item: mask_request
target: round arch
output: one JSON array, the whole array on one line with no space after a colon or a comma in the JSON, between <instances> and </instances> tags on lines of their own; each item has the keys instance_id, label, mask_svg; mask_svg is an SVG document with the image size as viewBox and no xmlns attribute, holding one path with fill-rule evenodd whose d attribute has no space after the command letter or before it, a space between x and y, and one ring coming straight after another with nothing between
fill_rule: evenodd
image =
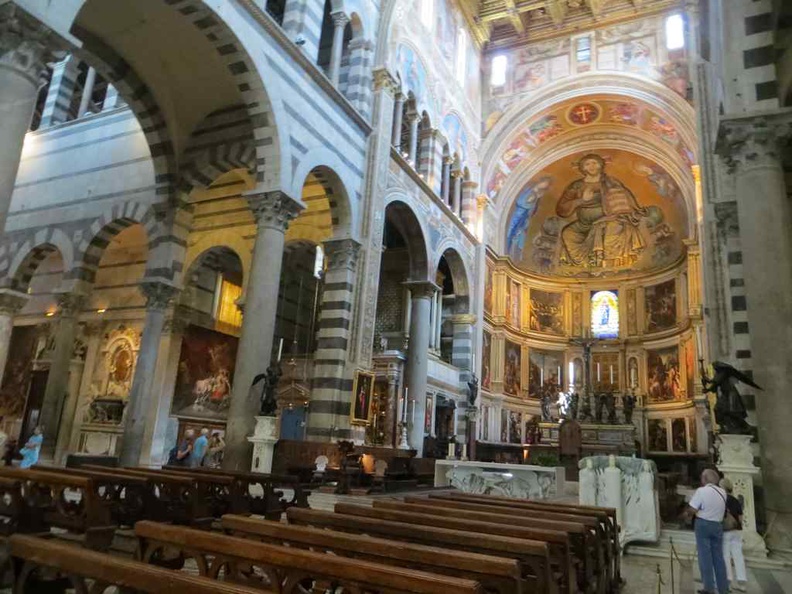
<instances>
[{"instance_id":1,"label":"round arch","mask_svg":"<svg viewBox=\"0 0 792 594\"><path fill-rule=\"evenodd\" d=\"M353 175L335 153L323 148L318 148L308 151L296 166L289 192L291 197L298 199L302 198L303 188L310 175L314 175L324 188L330 205L333 228L333 239L353 238L357 240L360 234L359 223L358 201L351 201L349 190L356 187Z\"/></svg>"},{"instance_id":2,"label":"round arch","mask_svg":"<svg viewBox=\"0 0 792 594\"><path fill-rule=\"evenodd\" d=\"M202 235L200 239L189 247L186 253L184 265L184 270L188 273L199 263L204 255L214 249L223 248L233 252L239 259L242 269L243 295L247 287L252 257L252 249L250 243L239 234L226 230L219 230Z\"/></svg>"},{"instance_id":3,"label":"round arch","mask_svg":"<svg viewBox=\"0 0 792 594\"><path fill-rule=\"evenodd\" d=\"M433 279L434 269L429 269L428 245L426 239L428 235L421 220L401 195L392 195L386 199L383 222L388 219L403 237L406 243L409 256L409 281L425 281Z\"/></svg>"},{"instance_id":4,"label":"round arch","mask_svg":"<svg viewBox=\"0 0 792 594\"><path fill-rule=\"evenodd\" d=\"M63 261L64 277L73 269L75 260L73 242L62 230L55 228L38 231L33 238L26 241L18 248L9 263L6 273L6 281L14 290L27 291L30 279L41 262L49 255L55 251L59 252Z\"/></svg>"},{"instance_id":5,"label":"round arch","mask_svg":"<svg viewBox=\"0 0 792 594\"><path fill-rule=\"evenodd\" d=\"M467 264L455 246L450 242L445 242L438 248L437 253L435 269L439 268L441 260L444 258L450 270L454 287L455 301L455 309L454 313L458 313L462 314L471 312L471 303L472 299L470 282L471 276L469 268Z\"/></svg>"}]
</instances>

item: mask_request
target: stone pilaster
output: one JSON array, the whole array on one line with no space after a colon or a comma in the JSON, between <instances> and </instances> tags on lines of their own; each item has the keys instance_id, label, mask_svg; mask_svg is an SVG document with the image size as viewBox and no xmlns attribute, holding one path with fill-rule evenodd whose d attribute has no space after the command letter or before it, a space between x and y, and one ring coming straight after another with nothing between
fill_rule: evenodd
<instances>
[{"instance_id":1,"label":"stone pilaster","mask_svg":"<svg viewBox=\"0 0 792 594\"><path fill-rule=\"evenodd\" d=\"M360 244L352 238L326 241L324 246L328 261L323 290L317 337L317 346L314 356L314 367L309 420L307 432L309 439L322 440L349 438L350 428L349 422L353 379L347 371L356 274Z\"/></svg>"},{"instance_id":2,"label":"stone pilaster","mask_svg":"<svg viewBox=\"0 0 792 594\"><path fill-rule=\"evenodd\" d=\"M158 400L158 395L154 394L156 371L160 355L161 337L165 324L167 312L172 302L179 292L177 287L162 281L147 281L140 284L140 289L146 299L146 316L134 375L125 413L124 434L120 456L121 466L137 465L141 462L147 418L150 410Z\"/></svg>"},{"instance_id":3,"label":"stone pilaster","mask_svg":"<svg viewBox=\"0 0 792 594\"><path fill-rule=\"evenodd\" d=\"M4 229L21 155L25 135L28 130L47 62L54 58L52 52L56 40L50 30L34 19L13 3L7 3L0 6L0 233Z\"/></svg>"},{"instance_id":4,"label":"stone pilaster","mask_svg":"<svg viewBox=\"0 0 792 594\"><path fill-rule=\"evenodd\" d=\"M395 128L393 118L395 113L401 114L401 110L394 110L394 99L398 91L398 84L395 78L386 68L374 69L375 94L373 115L372 119L374 131L370 137L369 154L364 195L369 197L365 204L362 219L364 248L361 259L362 271L357 276L357 294L355 318L351 339L355 345L357 364L364 368L369 368L372 354L380 269L382 256L382 243L384 208L384 201L387 185L388 168L390 160L392 133Z\"/></svg>"},{"instance_id":5,"label":"stone pilaster","mask_svg":"<svg viewBox=\"0 0 792 594\"><path fill-rule=\"evenodd\" d=\"M259 395L250 393L253 377L264 372L270 363L276 314L276 305L279 290L286 228L305 206L279 191L265 193L255 192L246 196L257 223L257 229L245 302L245 311L236 364L227 428L224 467L233 470L246 470L250 468L251 446L247 439L253 433L256 417L260 409Z\"/></svg>"},{"instance_id":6,"label":"stone pilaster","mask_svg":"<svg viewBox=\"0 0 792 594\"><path fill-rule=\"evenodd\" d=\"M370 115L371 92L371 65L373 53L373 48L370 41L363 39L351 41L349 45L349 72L345 96L365 119Z\"/></svg>"},{"instance_id":7,"label":"stone pilaster","mask_svg":"<svg viewBox=\"0 0 792 594\"><path fill-rule=\"evenodd\" d=\"M766 508L770 530L766 538L771 550L792 555L792 458L788 455L792 448L792 408L788 403L788 386L792 371L792 359L783 345L792 344L792 237L789 232L792 222L782 163L782 151L792 132L792 110L760 117L727 118L722 120L717 150L729 167L735 182L749 326L752 346L753 374L755 381L765 390L757 395L757 417Z\"/></svg>"},{"instance_id":8,"label":"stone pilaster","mask_svg":"<svg viewBox=\"0 0 792 594\"><path fill-rule=\"evenodd\" d=\"M27 294L3 288L0 292L0 385L2 385L2 381L9 351L15 316L27 302L29 298Z\"/></svg>"},{"instance_id":9,"label":"stone pilaster","mask_svg":"<svg viewBox=\"0 0 792 594\"><path fill-rule=\"evenodd\" d=\"M44 426L44 439L42 445L42 455L49 459L53 456L59 430L59 424L64 401L67 394L69 383L69 370L73 353L79 314L86 302L86 296L78 293L61 293L58 298L59 316L54 348L52 354L42 406L39 424Z\"/></svg>"}]
</instances>

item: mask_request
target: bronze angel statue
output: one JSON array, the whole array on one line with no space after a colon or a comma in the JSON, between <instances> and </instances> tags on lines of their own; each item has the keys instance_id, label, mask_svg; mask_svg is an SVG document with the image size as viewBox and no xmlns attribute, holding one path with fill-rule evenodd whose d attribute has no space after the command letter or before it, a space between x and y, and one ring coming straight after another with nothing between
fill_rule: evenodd
<instances>
[{"instance_id":1,"label":"bronze angel statue","mask_svg":"<svg viewBox=\"0 0 792 594\"><path fill-rule=\"evenodd\" d=\"M722 433L729 434L753 434L754 428L746 422L747 412L741 396L736 386L741 382L757 389L762 390L751 378L727 363L716 361L712 364L714 375L711 379L705 373L701 374L704 391L718 394L714 410L716 419Z\"/></svg>"}]
</instances>

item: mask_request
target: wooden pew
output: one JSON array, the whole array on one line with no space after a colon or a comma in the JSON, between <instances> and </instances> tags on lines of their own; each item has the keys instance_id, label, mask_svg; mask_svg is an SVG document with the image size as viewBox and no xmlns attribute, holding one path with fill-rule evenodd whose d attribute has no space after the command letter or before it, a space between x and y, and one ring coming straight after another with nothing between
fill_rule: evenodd
<instances>
[{"instance_id":1,"label":"wooden pew","mask_svg":"<svg viewBox=\"0 0 792 594\"><path fill-rule=\"evenodd\" d=\"M610 544L606 549L606 559L609 563L614 588L618 588L622 581L620 571L621 546L619 540L619 529L616 519L616 510L612 508L529 500L524 500L492 495L476 495L458 492L429 494L429 498L462 500L529 510L561 512L565 514L578 515L596 518L600 523Z\"/></svg>"},{"instance_id":2,"label":"wooden pew","mask_svg":"<svg viewBox=\"0 0 792 594\"><path fill-rule=\"evenodd\" d=\"M20 497L16 505L18 512L16 530L27 533L48 532L52 526L82 535L83 542L87 547L100 550L108 548L112 541L117 525L113 523L109 507L97 493L97 484L87 477L71 475L65 473L9 467L0 467L0 477L20 482Z\"/></svg>"},{"instance_id":3,"label":"wooden pew","mask_svg":"<svg viewBox=\"0 0 792 594\"><path fill-rule=\"evenodd\" d=\"M214 580L164 569L119 557L87 550L55 540L17 534L10 537L9 546L14 568L14 593L65 591L67 587L81 593L102 592L109 585L119 586L126 593L136 592L158 594L262 594L262 590L229 583L219 583ZM47 574L50 579L42 580L42 574ZM59 575L53 580L51 575L54 571Z\"/></svg>"},{"instance_id":4,"label":"wooden pew","mask_svg":"<svg viewBox=\"0 0 792 594\"><path fill-rule=\"evenodd\" d=\"M550 557L547 543L501 535L477 534L472 538L470 532L463 530L454 530L425 525L415 525L317 510L292 508L285 513L289 524L333 530L357 535L361 534L393 540L515 559L520 562L522 579L533 586L527 591L534 592L566 593L571 591L564 576L552 574L550 570Z\"/></svg>"},{"instance_id":5,"label":"wooden pew","mask_svg":"<svg viewBox=\"0 0 792 594\"><path fill-rule=\"evenodd\" d=\"M6 536L21 531L20 525L30 525L32 519L23 516L27 511L27 507L23 505L22 496L22 480L13 478L0 477L0 536Z\"/></svg>"},{"instance_id":6,"label":"wooden pew","mask_svg":"<svg viewBox=\"0 0 792 594\"><path fill-rule=\"evenodd\" d=\"M263 584L265 588L271 588L266 580L276 577L280 592L298 591L299 583L314 583L315 592L334 591L340 586L344 591L390 594L406 592L418 594L483 593L481 585L474 581L335 556L292 548L282 547L194 529L143 521L136 524L135 531L139 543L138 558L144 562L155 563L167 551L176 550L183 559L194 558L202 576L217 578L223 570L225 579L252 585Z\"/></svg>"},{"instance_id":7,"label":"wooden pew","mask_svg":"<svg viewBox=\"0 0 792 594\"><path fill-rule=\"evenodd\" d=\"M135 522L148 518L153 512L156 501L156 497L145 478L136 476L126 476L115 473L113 468L106 466L104 471L87 470L83 468L58 469L41 467L43 471L60 473L73 476L82 476L90 479L96 484L96 492L101 501L109 507L112 521L119 526L132 527Z\"/></svg>"},{"instance_id":8,"label":"wooden pew","mask_svg":"<svg viewBox=\"0 0 792 594\"><path fill-rule=\"evenodd\" d=\"M512 525L506 523L466 519L459 517L446 517L439 513L420 513L420 510L400 510L370 507L352 504L337 503L334 508L336 513L400 522L416 525L426 525L464 531L477 534L474 538L478 538L478 534L500 535L509 536L547 543L551 566L556 572L556 576L565 578L566 588L569 592L588 591L585 575L585 563L580 557L580 541L574 547L569 533L561 530L538 529Z\"/></svg>"},{"instance_id":9,"label":"wooden pew","mask_svg":"<svg viewBox=\"0 0 792 594\"><path fill-rule=\"evenodd\" d=\"M610 589L612 577L610 564L606 561L605 552L610 546L601 524L595 518L554 512L548 509L538 512L534 510L523 510L516 517L513 510L502 506L491 506L483 503L449 499L409 496L404 498L404 503L413 506L421 506L421 511L416 507L409 508L426 514L438 507L444 508L443 515L455 517L460 517L452 510L461 510L474 513L461 516L484 521L497 521L491 514L501 516L501 522L541 528L566 529L571 524L583 526L586 531L584 538L585 562L590 565L586 573L587 580L592 573L598 581L598 592L604 593ZM384 500L373 503L375 507L384 507L399 510L398 502Z\"/></svg>"},{"instance_id":10,"label":"wooden pew","mask_svg":"<svg viewBox=\"0 0 792 594\"><path fill-rule=\"evenodd\" d=\"M152 497L149 508L146 513L147 518L152 520L204 527L209 528L213 520L209 512L208 504L198 496L196 484L190 477L156 471L137 469L114 468L110 469L99 466L87 465L82 468L94 472L108 472L113 475L121 477L134 477L146 480Z\"/></svg>"},{"instance_id":11,"label":"wooden pew","mask_svg":"<svg viewBox=\"0 0 792 594\"><path fill-rule=\"evenodd\" d=\"M179 472L163 468L123 467L127 470L149 473L161 474L189 479L193 481L196 497L202 501L205 508L205 513L209 518L216 519L227 513L250 513L245 500L235 496L235 482L233 478L223 474L194 472L197 469L187 468L188 472Z\"/></svg>"},{"instance_id":12,"label":"wooden pew","mask_svg":"<svg viewBox=\"0 0 792 594\"><path fill-rule=\"evenodd\" d=\"M298 477L289 475L277 475L204 468L193 468L181 466L166 466L162 469L171 472L195 475L214 475L230 477L233 481L232 492L232 513L249 513L266 517L270 519L279 519L283 512L290 507L308 507L309 490L304 489ZM291 499L284 499L284 494L281 488L291 489L293 494ZM262 492L261 496L254 494L258 489ZM243 511L247 507L247 512Z\"/></svg>"},{"instance_id":13,"label":"wooden pew","mask_svg":"<svg viewBox=\"0 0 792 594\"><path fill-rule=\"evenodd\" d=\"M479 581L486 592L501 594L536 592L535 583L525 584L522 578L520 564L517 560L475 553L463 552L430 546L413 544L373 537L301 526L289 525L237 515L227 515L222 518L222 528L235 536L250 538L266 543L307 549L339 556L364 560Z\"/></svg>"}]
</instances>

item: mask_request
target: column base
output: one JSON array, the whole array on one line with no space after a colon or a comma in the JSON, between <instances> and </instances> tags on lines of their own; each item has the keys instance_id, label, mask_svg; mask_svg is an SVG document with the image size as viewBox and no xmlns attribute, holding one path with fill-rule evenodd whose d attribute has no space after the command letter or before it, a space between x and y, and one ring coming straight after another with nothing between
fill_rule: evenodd
<instances>
[{"instance_id":1,"label":"column base","mask_svg":"<svg viewBox=\"0 0 792 594\"><path fill-rule=\"evenodd\" d=\"M246 438L253 446L253 453L251 461L251 472L267 474L271 473L274 449L275 444L277 441L277 434L278 418L274 417L256 416L256 424L253 436Z\"/></svg>"},{"instance_id":2,"label":"column base","mask_svg":"<svg viewBox=\"0 0 792 594\"><path fill-rule=\"evenodd\" d=\"M766 546L775 559L792 562L792 513L783 513L767 511L768 528L765 538ZM747 539L744 544L747 545Z\"/></svg>"}]
</instances>

